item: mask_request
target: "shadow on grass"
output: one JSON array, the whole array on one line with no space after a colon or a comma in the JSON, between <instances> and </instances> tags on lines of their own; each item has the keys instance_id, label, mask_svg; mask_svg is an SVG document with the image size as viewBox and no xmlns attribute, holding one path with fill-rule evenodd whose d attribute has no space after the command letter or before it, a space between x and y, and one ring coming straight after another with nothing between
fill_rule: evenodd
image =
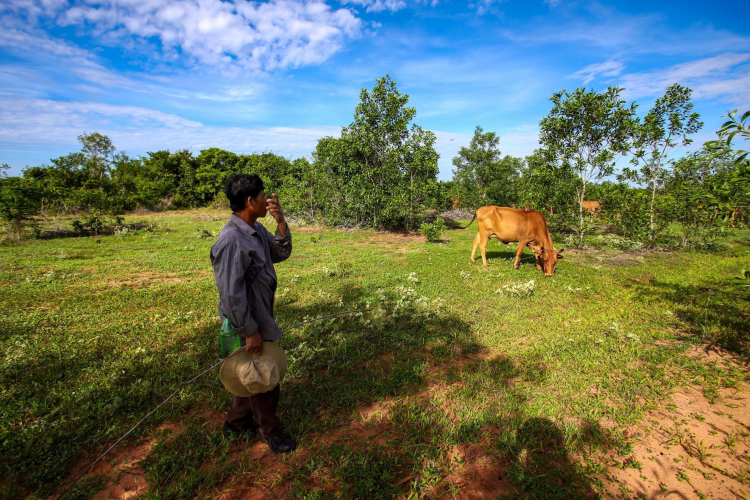
<instances>
[{"instance_id":1,"label":"shadow on grass","mask_svg":"<svg viewBox=\"0 0 750 500\"><path fill-rule=\"evenodd\" d=\"M453 351L474 352L480 348L468 323L452 315L432 312L416 297L406 291L392 294L383 301L372 304L373 312L342 316L310 325L287 332L281 344L286 350L290 365L288 375L282 387L281 412L290 429L300 435L326 427L326 417L348 412L358 405L375 403L385 398L401 394L406 388L415 386L424 381L427 369L436 360ZM308 306L289 305L277 307L277 320L282 327L303 318L323 316L348 309L333 300L322 300ZM356 286L343 291L344 300L350 304L361 304L373 296L373 292Z\"/></svg>"},{"instance_id":2,"label":"shadow on grass","mask_svg":"<svg viewBox=\"0 0 750 500\"><path fill-rule=\"evenodd\" d=\"M390 498L406 489L422 492L437 491L454 464L446 459L451 447L476 443L490 431L493 451L499 455L497 474L506 469L511 491L544 492L544 476L569 485L556 488L568 495L549 498L587 497L588 476L569 463L565 442L555 424L529 420L525 392L518 387L517 379L542 384L546 372L543 365L504 357L462 364L463 357L482 350L469 323L402 288L385 293L344 282L338 289L308 305L278 301L276 317L282 329L309 318L361 307L369 302L374 313L344 316L314 323L287 332L281 344L286 349L290 368L282 387L280 415L288 430L303 442L309 434L326 432L349 425L354 409L387 401L395 402L383 442L340 442L312 455L287 478L305 496L315 491L310 479L326 473L335 489L333 498ZM218 323L207 327L185 328L167 334L159 341L125 332L126 337L101 335L83 342L70 342L4 363L0 383L9 390L3 394L3 436L0 452L4 481L2 496L34 492L42 497L70 482L72 463L88 464L179 385L215 362ZM152 498L194 498L234 476L253 473L255 461L232 455L232 447L220 437L215 415L228 407L232 397L221 387L216 370L194 383L142 425L127 443L150 437L157 442L143 463ZM409 396L435 380L435 369L444 374L449 393L443 405ZM89 498L100 484L95 477L84 479L72 498ZM22 339L24 334L42 335L21 325L0 325L11 329L6 340ZM156 425L178 421L178 429L162 435ZM535 452L555 447L550 463ZM129 350L123 347L123 337L130 340Z\"/></svg>"},{"instance_id":3,"label":"shadow on grass","mask_svg":"<svg viewBox=\"0 0 750 500\"><path fill-rule=\"evenodd\" d=\"M42 326L0 323L5 350L0 379L3 389L0 452L0 498L20 492L45 496L69 483L74 462L87 464L185 381L215 362L219 323L206 327L165 329L158 335L144 330L122 331L114 335L99 334L95 326L89 339L59 339L30 354L24 339L43 337ZM377 315L345 316L315 323L288 332L281 345L287 350L290 370L282 387L281 417L290 431L299 436L331 426L330 417L398 394L424 381L431 351L447 353L455 348L467 352L479 349L468 324L454 316L441 313L403 288L401 294L391 292L378 297L377 291L344 284L329 297L305 306L279 303L275 311L282 329L302 320L363 306L369 300L378 311ZM189 427L181 433L188 437L167 439L147 465L156 497L193 494L214 485L224 477L228 448L215 441L220 429L204 416L198 432ZM133 439L153 434L155 425L185 418L185 412L195 408L221 410L228 406L232 398L218 383L218 369L193 383L134 432ZM216 468L216 474L203 474L196 484L197 471ZM85 499L92 488L75 488Z\"/></svg>"},{"instance_id":4,"label":"shadow on grass","mask_svg":"<svg viewBox=\"0 0 750 500\"><path fill-rule=\"evenodd\" d=\"M542 417L534 417L528 419L518 428L511 452L507 457L510 461L508 469L508 478L518 492L508 495L500 495L500 499L561 499L559 500L599 498L592 487L592 480L582 467L572 461L569 455L565 436L560 428L550 420Z\"/></svg>"},{"instance_id":5,"label":"shadow on grass","mask_svg":"<svg viewBox=\"0 0 750 500\"><path fill-rule=\"evenodd\" d=\"M76 460L87 466L109 445L157 405L179 385L211 364L216 358L216 328L194 328L174 339L155 340L149 335L132 335L128 343L123 343L122 336L99 329L84 339L50 339L30 353L29 340L43 337L43 327L7 324L0 321L6 351L0 372L0 385L4 388L0 405L2 412L2 438L0 442L1 498L22 490L26 494L45 496L68 483ZM163 407L131 435L131 439L146 435L153 426L181 414L196 404L208 405L225 392L216 381L207 376L200 379ZM191 342L200 349L189 348ZM17 348L7 348L14 342Z\"/></svg>"},{"instance_id":6,"label":"shadow on grass","mask_svg":"<svg viewBox=\"0 0 750 500\"><path fill-rule=\"evenodd\" d=\"M639 297L645 301L663 300L672 303L672 311L677 319L685 326L690 337L694 340L723 348L741 356L747 364L750 360L750 331L747 326L750 322L750 293L744 290L733 289L730 283L718 283L707 286L685 285L652 279L648 284L631 281L631 285L636 289Z\"/></svg>"},{"instance_id":7,"label":"shadow on grass","mask_svg":"<svg viewBox=\"0 0 750 500\"><path fill-rule=\"evenodd\" d=\"M385 499L399 496L437 498L445 496L543 500L552 499L595 498L593 471L578 465L570 458L568 440L583 446L598 442L596 435L587 428L569 431L575 435L566 435L559 426L545 418L528 416L526 395L516 381L544 378L543 370L537 368L534 373L524 374L524 364L500 355L492 359L449 358L442 366L440 380L434 372L430 383L445 388L428 394L401 394L388 405L385 419L377 420L375 434L366 435L367 424L349 434L344 430L337 432L332 442L322 449L317 449L283 478L293 485L290 496L297 498L364 498Z\"/></svg>"}]
</instances>

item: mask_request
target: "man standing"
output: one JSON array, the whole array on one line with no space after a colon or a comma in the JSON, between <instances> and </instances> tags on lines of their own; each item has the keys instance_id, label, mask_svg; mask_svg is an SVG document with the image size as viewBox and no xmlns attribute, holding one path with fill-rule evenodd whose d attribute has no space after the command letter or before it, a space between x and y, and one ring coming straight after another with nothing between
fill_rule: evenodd
<instances>
[{"instance_id":1,"label":"man standing","mask_svg":"<svg viewBox=\"0 0 750 500\"><path fill-rule=\"evenodd\" d=\"M211 249L210 256L219 293L219 312L222 319L226 317L247 351L259 355L263 352L263 343L281 340L282 334L273 317L274 296L277 286L277 278L273 264L286 260L292 252L292 240L279 200L274 192L272 199L266 199L262 181L258 175L239 174L229 177L224 190L233 213ZM288 453L296 449L296 441L285 432L276 414L281 389L277 384L271 391L246 397L235 396L222 430L224 436L253 435L258 431L263 439L275 453ZM275 236L256 220L265 217L269 210L278 224Z\"/></svg>"}]
</instances>

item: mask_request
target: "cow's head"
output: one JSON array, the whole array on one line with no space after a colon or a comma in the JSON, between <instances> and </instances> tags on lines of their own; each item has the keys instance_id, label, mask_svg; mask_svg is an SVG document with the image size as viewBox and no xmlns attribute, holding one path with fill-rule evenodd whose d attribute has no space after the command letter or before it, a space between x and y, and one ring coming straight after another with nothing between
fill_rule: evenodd
<instances>
[{"instance_id":1,"label":"cow's head","mask_svg":"<svg viewBox=\"0 0 750 500\"><path fill-rule=\"evenodd\" d=\"M554 275L556 265L557 261L563 258L562 253L564 252L564 248L558 251L553 248L546 248L542 246L540 250L539 257L542 261L543 271L546 277L550 277Z\"/></svg>"}]
</instances>

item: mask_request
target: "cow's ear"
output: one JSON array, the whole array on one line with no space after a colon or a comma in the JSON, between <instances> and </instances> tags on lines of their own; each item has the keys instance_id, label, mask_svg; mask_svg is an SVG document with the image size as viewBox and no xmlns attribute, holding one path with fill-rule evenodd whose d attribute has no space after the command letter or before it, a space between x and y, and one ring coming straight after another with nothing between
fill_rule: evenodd
<instances>
[{"instance_id":1,"label":"cow's ear","mask_svg":"<svg viewBox=\"0 0 750 500\"><path fill-rule=\"evenodd\" d=\"M565 250L566 249L562 249L558 251L558 254L560 254L564 252Z\"/></svg>"}]
</instances>

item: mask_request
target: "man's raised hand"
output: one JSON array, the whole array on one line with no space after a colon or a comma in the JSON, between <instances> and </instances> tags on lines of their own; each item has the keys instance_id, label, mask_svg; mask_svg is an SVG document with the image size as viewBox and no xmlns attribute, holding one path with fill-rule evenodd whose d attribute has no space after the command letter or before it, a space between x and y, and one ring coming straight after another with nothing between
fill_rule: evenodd
<instances>
[{"instance_id":1,"label":"man's raised hand","mask_svg":"<svg viewBox=\"0 0 750 500\"><path fill-rule=\"evenodd\" d=\"M267 204L267 209L278 223L284 222L284 214L277 195L273 193L271 198L266 200Z\"/></svg>"}]
</instances>

